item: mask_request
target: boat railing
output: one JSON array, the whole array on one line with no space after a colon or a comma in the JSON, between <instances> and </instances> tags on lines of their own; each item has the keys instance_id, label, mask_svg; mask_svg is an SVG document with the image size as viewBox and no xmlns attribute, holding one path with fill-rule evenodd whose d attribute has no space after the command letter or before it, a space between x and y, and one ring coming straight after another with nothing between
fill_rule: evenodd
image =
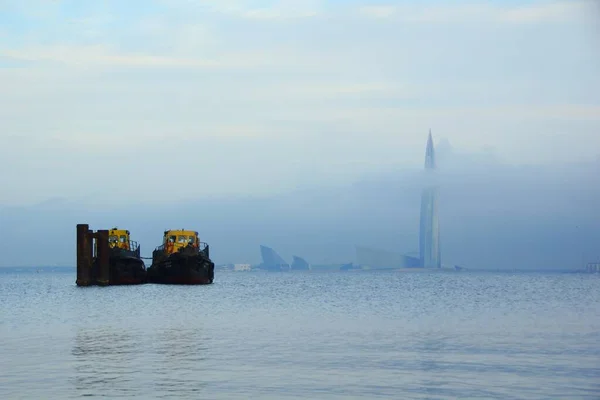
<instances>
[{"instance_id":1,"label":"boat railing","mask_svg":"<svg viewBox=\"0 0 600 400\"><path fill-rule=\"evenodd\" d=\"M209 245L208 244L204 242L200 242L200 244L199 251L203 252L207 258L210 258L209 247Z\"/></svg>"}]
</instances>

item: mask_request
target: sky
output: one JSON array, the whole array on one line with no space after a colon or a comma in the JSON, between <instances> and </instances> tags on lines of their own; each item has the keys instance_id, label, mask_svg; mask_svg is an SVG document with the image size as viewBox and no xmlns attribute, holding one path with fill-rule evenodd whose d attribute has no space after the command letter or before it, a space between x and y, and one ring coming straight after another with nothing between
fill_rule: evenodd
<instances>
[{"instance_id":1,"label":"sky","mask_svg":"<svg viewBox=\"0 0 600 400\"><path fill-rule=\"evenodd\" d=\"M146 0L142 1L0 1L0 206L1 238L19 237L22 245L0 244L4 257L0 265L72 264L75 223L89 221L97 229L118 224L134 231L148 254L171 224L194 225L213 245L216 262L259 262L258 244L273 246L287 258L296 253L312 262L351 262L354 243L409 253L416 250L420 180L427 134L431 128L439 155L443 186L441 208L443 256L452 263L499 268L520 259L519 266L564 267L595 252L599 220L597 179L600 161L600 5L595 1L317 1ZM26 250L33 232L55 231L41 242L38 253Z\"/></svg>"},{"instance_id":2,"label":"sky","mask_svg":"<svg viewBox=\"0 0 600 400\"><path fill-rule=\"evenodd\" d=\"M131 203L170 201L174 196L189 199L210 195L284 193L294 188L348 183L368 173L422 164L422 145L430 128L436 140L445 139L466 152L490 151L507 164L567 163L598 158L600 146L600 12L595 1L468 1L241 1L48 1L0 0L0 109L1 131L0 167L7 172L0 175L0 205L32 204L56 197ZM203 184L190 183L191 177Z\"/></svg>"}]
</instances>

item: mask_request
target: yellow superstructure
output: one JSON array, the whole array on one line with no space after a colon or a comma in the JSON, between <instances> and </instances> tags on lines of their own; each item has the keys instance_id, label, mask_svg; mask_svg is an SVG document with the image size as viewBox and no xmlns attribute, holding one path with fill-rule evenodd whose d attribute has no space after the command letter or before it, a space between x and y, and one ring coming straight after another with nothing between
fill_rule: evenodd
<instances>
[{"instance_id":1,"label":"yellow superstructure","mask_svg":"<svg viewBox=\"0 0 600 400\"><path fill-rule=\"evenodd\" d=\"M164 232L163 242L164 248L166 254L170 254L178 252L182 248L189 246L199 248L199 243L198 232L189 230L182 230L168 230Z\"/></svg>"},{"instance_id":2,"label":"yellow superstructure","mask_svg":"<svg viewBox=\"0 0 600 400\"><path fill-rule=\"evenodd\" d=\"M108 239L109 243L109 247L113 248L118 247L123 249L130 250L130 232L127 230L114 228L109 230L109 237Z\"/></svg>"}]
</instances>

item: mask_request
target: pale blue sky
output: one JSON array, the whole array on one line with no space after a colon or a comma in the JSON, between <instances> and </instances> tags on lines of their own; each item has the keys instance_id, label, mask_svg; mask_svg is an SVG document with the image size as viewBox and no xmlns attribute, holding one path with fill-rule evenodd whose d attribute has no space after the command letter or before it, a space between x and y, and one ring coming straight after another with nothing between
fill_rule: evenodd
<instances>
[{"instance_id":1,"label":"pale blue sky","mask_svg":"<svg viewBox=\"0 0 600 400\"><path fill-rule=\"evenodd\" d=\"M436 141L446 139L464 153L490 152L503 163L564 163L595 159L600 152L600 12L593 1L502 1L486 2L438 1L207 1L50 1L0 0L0 168L0 204L27 204L55 197L124 196L128 202L165 202L165 189L175 190L179 198L234 194L265 194L301 186L342 184L365 174L401 167L421 167L428 128L432 129Z\"/></svg>"}]
</instances>

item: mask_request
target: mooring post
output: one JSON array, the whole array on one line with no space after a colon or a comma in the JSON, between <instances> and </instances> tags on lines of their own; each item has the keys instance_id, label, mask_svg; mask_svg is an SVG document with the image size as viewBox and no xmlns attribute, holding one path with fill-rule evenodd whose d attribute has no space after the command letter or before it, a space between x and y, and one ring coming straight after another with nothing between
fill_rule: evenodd
<instances>
[{"instance_id":1,"label":"mooring post","mask_svg":"<svg viewBox=\"0 0 600 400\"><path fill-rule=\"evenodd\" d=\"M110 274L109 267L109 255L108 230L98 230L96 235L97 255L96 253L97 261L97 281L98 285L104 286L109 285Z\"/></svg>"},{"instance_id":2,"label":"mooring post","mask_svg":"<svg viewBox=\"0 0 600 400\"><path fill-rule=\"evenodd\" d=\"M91 230L87 230L85 242L86 243L85 250L85 254L86 262L90 269L90 281L92 285L97 285L96 279L96 275L94 263L94 232Z\"/></svg>"},{"instance_id":3,"label":"mooring post","mask_svg":"<svg viewBox=\"0 0 600 400\"><path fill-rule=\"evenodd\" d=\"M91 266L92 258L87 256L90 248L91 250L91 243L89 232L89 226L86 224L77 224L77 242L76 246L77 258L76 262L77 272L77 277L76 282L77 286L88 286L93 284L91 277Z\"/></svg>"}]
</instances>

